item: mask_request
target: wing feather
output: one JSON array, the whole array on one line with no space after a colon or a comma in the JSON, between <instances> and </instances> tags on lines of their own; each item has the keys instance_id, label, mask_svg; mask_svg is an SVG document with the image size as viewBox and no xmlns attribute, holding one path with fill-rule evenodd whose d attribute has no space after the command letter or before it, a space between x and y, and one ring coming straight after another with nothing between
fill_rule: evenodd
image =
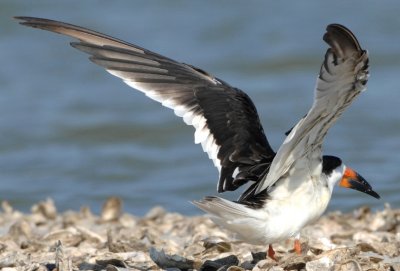
<instances>
[{"instance_id":1,"label":"wing feather","mask_svg":"<svg viewBox=\"0 0 400 271\"><path fill-rule=\"evenodd\" d=\"M195 127L195 143L199 143L220 172L218 191L234 190L247 181L257 181L260 176L257 172L265 172L275 155L266 138L255 107L250 98L241 90L234 88L204 71L193 66L178 62L130 43L84 28L70 24L46 19L27 17L16 17L23 25L50 31L69 36L79 40L79 42L72 42L71 46L90 55L90 60L96 64L103 67L111 74L120 78L128 85L142 92L149 97L174 110L175 114L183 118L185 123Z\"/></svg>"},{"instance_id":2,"label":"wing feather","mask_svg":"<svg viewBox=\"0 0 400 271\"><path fill-rule=\"evenodd\" d=\"M350 30L339 24L332 24L327 27L324 39L330 46L326 53L317 81L316 85L313 105L305 117L300 120L292 129L278 151L265 178L258 184L255 194L269 188L292 168L299 159L306 158L310 160L322 160L321 148L323 140L328 130L341 115L342 113L363 90L365 90L369 74L368 69L368 52L362 49L357 40ZM309 171L313 172L314 168ZM315 170L316 174L319 170Z\"/></svg>"}]
</instances>

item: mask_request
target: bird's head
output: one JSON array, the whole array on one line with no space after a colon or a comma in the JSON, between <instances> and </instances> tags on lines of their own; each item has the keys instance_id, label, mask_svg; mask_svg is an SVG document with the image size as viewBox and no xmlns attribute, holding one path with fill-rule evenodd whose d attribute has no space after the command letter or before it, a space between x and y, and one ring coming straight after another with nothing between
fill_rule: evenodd
<instances>
[{"instance_id":1,"label":"bird's head","mask_svg":"<svg viewBox=\"0 0 400 271\"><path fill-rule=\"evenodd\" d=\"M354 189L360 191L378 199L380 198L379 194L374 191L369 183L359 174L355 171L349 167L345 166L342 162L340 158L333 156L323 156L322 173L327 175L328 185L332 191L335 184L337 184L342 187Z\"/></svg>"}]
</instances>

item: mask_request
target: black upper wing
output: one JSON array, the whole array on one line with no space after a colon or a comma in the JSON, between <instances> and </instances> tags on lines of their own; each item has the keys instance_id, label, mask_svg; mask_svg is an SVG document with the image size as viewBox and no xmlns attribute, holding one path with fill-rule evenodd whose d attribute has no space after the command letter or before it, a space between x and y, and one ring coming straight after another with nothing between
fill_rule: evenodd
<instances>
[{"instance_id":1,"label":"black upper wing","mask_svg":"<svg viewBox=\"0 0 400 271\"><path fill-rule=\"evenodd\" d=\"M180 63L140 47L82 27L46 19L27 17L16 17L23 25L50 31L76 38L80 42L72 42L72 46L90 55L90 60L103 67L112 74L120 78L130 86L144 93L151 98L174 110L175 114L183 118L186 124L195 126L195 143L201 143L203 148L220 172L218 191L234 190L247 181L258 181L262 175L266 174L275 154L267 140L260 122L255 106L247 95L242 91L237 89L201 70L190 65Z\"/></svg>"}]
</instances>

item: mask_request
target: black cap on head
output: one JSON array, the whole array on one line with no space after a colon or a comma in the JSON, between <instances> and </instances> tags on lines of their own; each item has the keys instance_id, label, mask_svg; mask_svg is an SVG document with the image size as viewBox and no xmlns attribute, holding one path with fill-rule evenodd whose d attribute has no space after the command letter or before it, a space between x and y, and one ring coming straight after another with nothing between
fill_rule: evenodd
<instances>
[{"instance_id":1,"label":"black cap on head","mask_svg":"<svg viewBox=\"0 0 400 271\"><path fill-rule=\"evenodd\" d=\"M324 155L322 158L322 172L326 175L330 175L334 169L335 169L341 165L342 165L342 161L340 158L333 156L328 155Z\"/></svg>"}]
</instances>

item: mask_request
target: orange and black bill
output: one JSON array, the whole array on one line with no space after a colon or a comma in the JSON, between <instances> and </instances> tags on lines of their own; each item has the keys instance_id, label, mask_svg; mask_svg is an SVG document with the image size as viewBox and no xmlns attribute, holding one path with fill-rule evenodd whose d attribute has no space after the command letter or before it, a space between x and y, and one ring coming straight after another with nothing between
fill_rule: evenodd
<instances>
[{"instance_id":1,"label":"orange and black bill","mask_svg":"<svg viewBox=\"0 0 400 271\"><path fill-rule=\"evenodd\" d=\"M360 175L356 172L350 168L347 167L345 171L342 179L339 184L340 186L357 190L367 194L378 199L380 198L379 194L372 190L372 188L370 184Z\"/></svg>"}]
</instances>

